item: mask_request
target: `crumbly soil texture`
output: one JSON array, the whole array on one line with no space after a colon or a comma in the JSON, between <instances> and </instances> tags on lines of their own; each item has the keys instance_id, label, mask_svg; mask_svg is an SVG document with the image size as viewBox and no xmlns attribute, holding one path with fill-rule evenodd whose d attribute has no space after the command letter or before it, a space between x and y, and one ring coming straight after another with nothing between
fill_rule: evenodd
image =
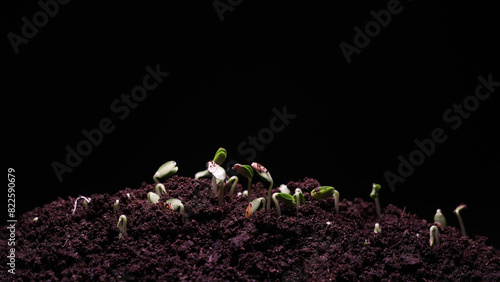
<instances>
[{"instance_id":1,"label":"crumbly soil texture","mask_svg":"<svg viewBox=\"0 0 500 282\"><path fill-rule=\"evenodd\" d=\"M258 210L249 219L244 215L249 199L238 195L226 196L222 207L218 207L218 197L212 193L210 179L195 180L191 178L175 176L163 182L168 193L161 196L160 204L148 204L147 193L155 191L155 185L144 183L137 189L127 188L113 195L105 194L90 195L91 201L85 208L81 199L72 215L75 198L61 199L23 214L16 223L15 274L8 273L8 228L2 226L0 280L25 280L118 281L131 280L172 281L325 281L329 280L370 281L500 281L500 251L485 244L486 237L464 238L455 227L440 228L440 246L429 246L429 230L432 224L393 205L386 206L380 219L376 217L374 204L361 199L341 200L339 214L335 212L334 199L316 200L310 196L311 190L321 185L317 180L307 178L301 181L287 183L290 192L300 187L305 194L306 204L298 208L281 206L282 216L278 217L274 206L270 211ZM185 204L185 214L168 209L162 202L170 198L178 198ZM127 216L127 234L119 239L118 219L122 214ZM253 184L253 197L266 197L267 190L262 183ZM374 234L375 222L380 223L382 231ZM119 210L114 210L113 205L119 199ZM243 188L238 184L237 192Z\"/></svg>"}]
</instances>

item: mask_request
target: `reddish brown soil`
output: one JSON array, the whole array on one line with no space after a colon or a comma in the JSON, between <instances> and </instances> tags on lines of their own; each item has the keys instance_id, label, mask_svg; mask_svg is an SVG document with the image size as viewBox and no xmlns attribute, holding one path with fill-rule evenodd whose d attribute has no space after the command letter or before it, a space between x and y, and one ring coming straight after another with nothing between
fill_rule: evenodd
<instances>
[{"instance_id":1,"label":"reddish brown soil","mask_svg":"<svg viewBox=\"0 0 500 282\"><path fill-rule=\"evenodd\" d=\"M144 183L140 189L125 189L111 196L107 194L89 195L92 199L87 209L79 201L76 213L72 215L74 197L67 200L61 199L22 215L16 225L16 275L8 274L6 228L2 227L0 281L13 280L156 280L165 281L188 280L206 281L227 280L262 280L311 281L317 280L420 281L453 280L468 281L500 281L500 252L484 244L485 237L473 239L460 236L460 231L453 227L441 229L441 246L429 247L429 233L430 223L391 205L385 208L381 218L375 218L373 203L357 199L352 202L344 199L340 203L340 214L335 214L333 199L320 201L312 199L308 193L320 184L314 179L287 183L290 190L300 187L305 193L307 202L297 212L295 208L282 208L283 215L278 218L274 212L258 211L249 219L244 216L248 199L226 196L224 207L217 207L218 199L211 192L209 180L194 180L190 178L174 176L165 183L169 196L161 199L178 198L184 202L188 216L148 203L145 195L154 189L154 185ZM116 225L121 213L128 217L127 235L118 240L119 231ZM259 183L252 188L254 196L266 196L268 191ZM383 232L377 234L373 232L375 221L380 223ZM113 211L113 202L120 200L119 211ZM125 193L131 193L136 199L128 199Z\"/></svg>"}]
</instances>

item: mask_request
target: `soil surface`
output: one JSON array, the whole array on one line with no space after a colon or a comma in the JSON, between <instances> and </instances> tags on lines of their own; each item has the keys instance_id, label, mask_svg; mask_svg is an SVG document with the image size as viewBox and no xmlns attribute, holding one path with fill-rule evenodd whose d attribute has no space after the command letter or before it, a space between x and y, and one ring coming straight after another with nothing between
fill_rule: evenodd
<instances>
[{"instance_id":1,"label":"soil surface","mask_svg":"<svg viewBox=\"0 0 500 282\"><path fill-rule=\"evenodd\" d=\"M460 231L454 227L440 228L440 246L429 246L429 230L432 224L392 205L385 207L381 218L376 218L374 204L360 199L341 200L339 214L335 213L334 200L313 200L309 192L320 185L315 179L287 183L291 192L300 187L306 196L306 204L297 209L281 206L282 216L278 217L273 207L270 211L259 210L249 218L245 217L248 198L227 195L223 207L218 207L218 197L211 192L209 179L195 180L191 178L175 176L164 182L168 195L162 195L161 203L170 198L178 198L184 203L186 215L167 209L165 205L147 203L147 192L155 192L154 185L145 183L138 189L127 188L113 195L103 194L90 195L91 201L86 209L81 199L72 215L74 198L60 199L22 215L16 224L15 274L8 273L8 230L3 226L0 247L0 280L79 280L103 281L124 280L142 280L173 281L184 280L207 281L315 281L335 280L364 281L434 281L438 280L467 281L500 281L500 252L484 243L485 237L468 238L460 236ZM127 217L127 233L119 240L118 217L123 214ZM253 184L252 195L266 197L267 191L262 183ZM373 225L380 222L382 232L375 234ZM120 202L118 211L112 210L116 199ZM238 184L237 192L243 188Z\"/></svg>"}]
</instances>

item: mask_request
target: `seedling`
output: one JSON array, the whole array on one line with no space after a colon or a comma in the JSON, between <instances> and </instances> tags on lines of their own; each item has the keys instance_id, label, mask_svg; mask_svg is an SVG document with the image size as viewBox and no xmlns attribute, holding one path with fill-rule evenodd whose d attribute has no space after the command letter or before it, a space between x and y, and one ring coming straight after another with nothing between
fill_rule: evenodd
<instances>
[{"instance_id":1,"label":"seedling","mask_svg":"<svg viewBox=\"0 0 500 282\"><path fill-rule=\"evenodd\" d=\"M464 224L460 214L461 211L466 208L466 205L464 204L460 204L454 211L459 221L461 228L462 236L466 236L466 232Z\"/></svg>"},{"instance_id":2,"label":"seedling","mask_svg":"<svg viewBox=\"0 0 500 282\"><path fill-rule=\"evenodd\" d=\"M443 227L447 227L447 223L445 218L440 209L437 209L436 213L434 217L434 222L439 224Z\"/></svg>"},{"instance_id":3,"label":"seedling","mask_svg":"<svg viewBox=\"0 0 500 282\"><path fill-rule=\"evenodd\" d=\"M151 203L156 204L159 200L160 196L157 194L153 192L149 192L147 195L148 202Z\"/></svg>"},{"instance_id":4,"label":"seedling","mask_svg":"<svg viewBox=\"0 0 500 282\"><path fill-rule=\"evenodd\" d=\"M156 192L159 195L168 193L166 191L166 190L165 186L163 184L159 183L155 186Z\"/></svg>"},{"instance_id":5,"label":"seedling","mask_svg":"<svg viewBox=\"0 0 500 282\"><path fill-rule=\"evenodd\" d=\"M213 159L214 162L219 165L223 165L222 164L225 160L227 156L227 151L223 148L222 147L218 149ZM201 171L200 171L195 174L195 179L197 180L200 178L209 176L210 174L208 170L209 169Z\"/></svg>"},{"instance_id":6,"label":"seedling","mask_svg":"<svg viewBox=\"0 0 500 282\"><path fill-rule=\"evenodd\" d=\"M232 181L232 183L231 188L229 192L229 195L233 195L234 193L235 188L239 180L237 176L232 176L232 177L228 179L225 185L227 185L231 184Z\"/></svg>"},{"instance_id":7,"label":"seedling","mask_svg":"<svg viewBox=\"0 0 500 282\"><path fill-rule=\"evenodd\" d=\"M282 194L283 193L291 194L291 192L288 187L284 184L281 184L279 188L278 188Z\"/></svg>"},{"instance_id":8,"label":"seedling","mask_svg":"<svg viewBox=\"0 0 500 282\"><path fill-rule=\"evenodd\" d=\"M270 210L271 205L272 189L273 183L274 183L269 171L263 166L262 165L255 162L254 162L250 165L253 169L261 178L270 183L270 185L268 189L268 194L266 210Z\"/></svg>"},{"instance_id":9,"label":"seedling","mask_svg":"<svg viewBox=\"0 0 500 282\"><path fill-rule=\"evenodd\" d=\"M296 206L295 199L292 195L285 193L274 193L272 197L272 198L277 210L277 215L280 216L281 216L281 212L280 207L278 201L282 202L286 206Z\"/></svg>"},{"instance_id":10,"label":"seedling","mask_svg":"<svg viewBox=\"0 0 500 282\"><path fill-rule=\"evenodd\" d=\"M79 196L75 201L74 203L74 207L72 213L73 215L75 212L77 207L77 203L79 199L84 199L84 205L86 209L88 207L88 203L92 200L91 199L83 196Z\"/></svg>"},{"instance_id":11,"label":"seedling","mask_svg":"<svg viewBox=\"0 0 500 282\"><path fill-rule=\"evenodd\" d=\"M168 208L175 211L176 210L180 210L178 211L182 214L184 214L184 206L180 200L173 198L175 199L170 199L166 201L167 207Z\"/></svg>"},{"instance_id":12,"label":"seedling","mask_svg":"<svg viewBox=\"0 0 500 282\"><path fill-rule=\"evenodd\" d=\"M234 164L233 169L234 170L241 175L247 178L248 180L248 185L247 189L248 193L248 197L251 198L251 192L252 178L254 174L252 167L249 165Z\"/></svg>"},{"instance_id":13,"label":"seedling","mask_svg":"<svg viewBox=\"0 0 500 282\"><path fill-rule=\"evenodd\" d=\"M380 224L378 223L375 224L374 233L378 233L381 232Z\"/></svg>"},{"instance_id":14,"label":"seedling","mask_svg":"<svg viewBox=\"0 0 500 282\"><path fill-rule=\"evenodd\" d=\"M303 193L302 193L301 189L297 188L296 188L294 196L296 204L297 209L298 211L299 206L305 204L305 198Z\"/></svg>"},{"instance_id":15,"label":"seedling","mask_svg":"<svg viewBox=\"0 0 500 282\"><path fill-rule=\"evenodd\" d=\"M126 235L127 221L127 219L125 215L121 215L119 218L117 226L119 229L120 230L119 239L121 239L123 235Z\"/></svg>"},{"instance_id":16,"label":"seedling","mask_svg":"<svg viewBox=\"0 0 500 282\"><path fill-rule=\"evenodd\" d=\"M430 229L430 246L433 246L435 243L438 248L440 244L439 231L438 227L436 225L432 225Z\"/></svg>"},{"instance_id":17,"label":"seedling","mask_svg":"<svg viewBox=\"0 0 500 282\"><path fill-rule=\"evenodd\" d=\"M113 207L113 211L117 211L119 208L119 200L117 199L114 204Z\"/></svg>"},{"instance_id":18,"label":"seedling","mask_svg":"<svg viewBox=\"0 0 500 282\"><path fill-rule=\"evenodd\" d=\"M221 148L218 149L213 159L214 162L219 165L222 165L225 160L227 156L227 152L226 149L225 149L221 147Z\"/></svg>"},{"instance_id":19,"label":"seedling","mask_svg":"<svg viewBox=\"0 0 500 282\"><path fill-rule=\"evenodd\" d=\"M266 201L266 199L262 197L261 198L257 198L253 200L253 201L249 203L246 209L245 216L248 218L250 218L255 211L260 210L258 209L262 206L263 207Z\"/></svg>"},{"instance_id":20,"label":"seedling","mask_svg":"<svg viewBox=\"0 0 500 282\"><path fill-rule=\"evenodd\" d=\"M155 182L155 183L159 183L158 178L167 178L175 174L178 170L178 168L175 161L169 161L160 166L160 167L154 175L153 178Z\"/></svg>"},{"instance_id":21,"label":"seedling","mask_svg":"<svg viewBox=\"0 0 500 282\"><path fill-rule=\"evenodd\" d=\"M325 199L329 198L333 196L335 199L335 209L338 214L339 212L339 192L336 190L331 186L322 186L312 190L311 195L314 199L319 199L317 200Z\"/></svg>"},{"instance_id":22,"label":"seedling","mask_svg":"<svg viewBox=\"0 0 500 282\"><path fill-rule=\"evenodd\" d=\"M381 215L381 211L379 199L379 190L381 189L381 185L374 183L372 185L372 192L370 193L370 197L374 199L376 208L377 216L380 217Z\"/></svg>"},{"instance_id":23,"label":"seedling","mask_svg":"<svg viewBox=\"0 0 500 282\"><path fill-rule=\"evenodd\" d=\"M212 175L212 190L214 193L219 195L219 206L222 206L223 202L224 194L224 188L226 175L226 171L219 165L214 161L210 161L206 163L208 170ZM217 189L217 180L219 181L220 185L220 187L218 191Z\"/></svg>"}]
</instances>

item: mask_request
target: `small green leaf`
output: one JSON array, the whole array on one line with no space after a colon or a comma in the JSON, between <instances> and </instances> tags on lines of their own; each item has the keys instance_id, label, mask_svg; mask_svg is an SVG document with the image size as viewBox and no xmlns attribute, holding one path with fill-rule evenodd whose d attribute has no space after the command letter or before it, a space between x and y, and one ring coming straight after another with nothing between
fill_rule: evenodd
<instances>
[{"instance_id":1,"label":"small green leaf","mask_svg":"<svg viewBox=\"0 0 500 282\"><path fill-rule=\"evenodd\" d=\"M156 204L159 200L160 196L157 194L153 192L149 192L147 195L148 201L149 203L153 203Z\"/></svg>"},{"instance_id":2,"label":"small green leaf","mask_svg":"<svg viewBox=\"0 0 500 282\"><path fill-rule=\"evenodd\" d=\"M285 193L276 193L276 194L275 198L279 201L283 203L284 205L289 207L294 206L295 206L295 199L292 195Z\"/></svg>"},{"instance_id":3,"label":"small green leaf","mask_svg":"<svg viewBox=\"0 0 500 282\"><path fill-rule=\"evenodd\" d=\"M175 174L178 170L178 168L175 161L169 161L160 166L160 167L155 174L153 178L154 178L157 183L158 183L157 178L166 178L171 176Z\"/></svg>"},{"instance_id":4,"label":"small green leaf","mask_svg":"<svg viewBox=\"0 0 500 282\"><path fill-rule=\"evenodd\" d=\"M236 164L233 166L233 170L237 171L238 173L247 178L252 178L254 174L252 167L250 165L246 165Z\"/></svg>"},{"instance_id":5,"label":"small green leaf","mask_svg":"<svg viewBox=\"0 0 500 282\"><path fill-rule=\"evenodd\" d=\"M323 187L319 187L312 190L311 195L314 199L319 199L317 200L326 199L332 197L333 197L335 190L332 186L321 186Z\"/></svg>"},{"instance_id":6,"label":"small green leaf","mask_svg":"<svg viewBox=\"0 0 500 282\"><path fill-rule=\"evenodd\" d=\"M372 185L372 190L370 196L370 197L374 198L378 197L379 190L381 189L381 185L374 183Z\"/></svg>"},{"instance_id":7,"label":"small green leaf","mask_svg":"<svg viewBox=\"0 0 500 282\"><path fill-rule=\"evenodd\" d=\"M208 172L212 174L214 177L220 181L225 181L226 175L226 171L219 165L216 162L212 161L208 161L206 165L208 169Z\"/></svg>"},{"instance_id":8,"label":"small green leaf","mask_svg":"<svg viewBox=\"0 0 500 282\"><path fill-rule=\"evenodd\" d=\"M222 164L225 160L227 156L227 152L226 149L225 149L221 147L221 148L218 149L213 159L213 161L219 165L223 165Z\"/></svg>"}]
</instances>

